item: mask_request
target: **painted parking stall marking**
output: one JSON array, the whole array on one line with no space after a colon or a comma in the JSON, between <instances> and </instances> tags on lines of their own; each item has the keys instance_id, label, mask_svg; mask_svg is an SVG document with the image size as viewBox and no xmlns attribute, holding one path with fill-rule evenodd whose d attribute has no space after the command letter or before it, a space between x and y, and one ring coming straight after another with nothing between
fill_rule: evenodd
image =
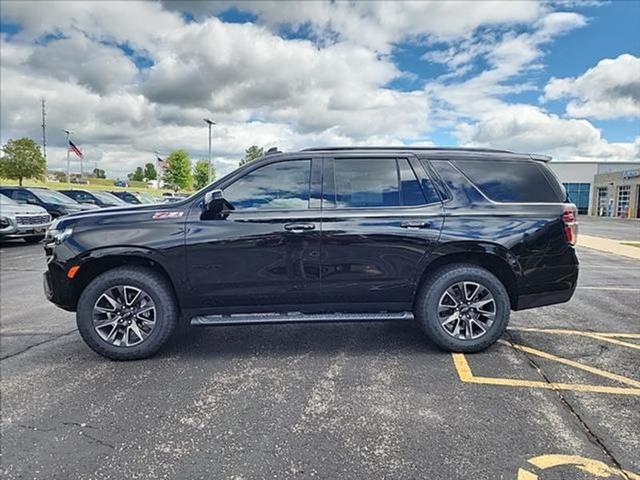
<instances>
[{"instance_id":1,"label":"painted parking stall marking","mask_svg":"<svg viewBox=\"0 0 640 480\"><path fill-rule=\"evenodd\" d=\"M474 375L466 355L461 353L452 353L454 366L461 382L508 387L535 388L554 390L565 390L582 392L640 396L640 381L566 358L532 347L503 340L499 340L500 344L544 359L589 373L625 385L625 387L594 384L551 382L504 377L491 377ZM640 345L620 340L621 338L630 339L640 339L640 333L598 332L583 332L566 329L520 328L508 328L513 331L525 331L558 335L570 335L580 337L585 337L612 344L625 348L640 350Z\"/></svg>"}]
</instances>

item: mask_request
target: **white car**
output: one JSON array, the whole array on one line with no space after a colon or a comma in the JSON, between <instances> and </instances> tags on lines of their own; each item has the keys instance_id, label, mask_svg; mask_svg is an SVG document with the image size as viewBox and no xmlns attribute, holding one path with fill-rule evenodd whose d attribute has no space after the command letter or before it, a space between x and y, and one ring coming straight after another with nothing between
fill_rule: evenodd
<instances>
[{"instance_id":1,"label":"white car","mask_svg":"<svg viewBox=\"0 0 640 480\"><path fill-rule=\"evenodd\" d=\"M20 204L0 193L0 239L7 239L22 238L28 243L35 243L41 241L44 237L47 229L51 223L51 217L45 209L36 205Z\"/></svg>"}]
</instances>

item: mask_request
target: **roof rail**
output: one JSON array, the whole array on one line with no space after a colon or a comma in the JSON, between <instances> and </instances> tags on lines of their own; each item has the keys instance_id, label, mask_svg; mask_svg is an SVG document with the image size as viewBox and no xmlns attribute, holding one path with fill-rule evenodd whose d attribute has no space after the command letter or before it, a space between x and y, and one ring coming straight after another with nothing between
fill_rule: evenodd
<instances>
[{"instance_id":1,"label":"roof rail","mask_svg":"<svg viewBox=\"0 0 640 480\"><path fill-rule=\"evenodd\" d=\"M529 156L532 160L541 161L547 163L551 161L552 157L548 155L538 154L533 153L535 154L529 154Z\"/></svg>"},{"instance_id":2,"label":"roof rail","mask_svg":"<svg viewBox=\"0 0 640 480\"><path fill-rule=\"evenodd\" d=\"M265 155L270 155L280 153L282 153L283 152L279 151L277 147L270 147L265 153Z\"/></svg>"},{"instance_id":3,"label":"roof rail","mask_svg":"<svg viewBox=\"0 0 640 480\"><path fill-rule=\"evenodd\" d=\"M501 153L513 153L513 152L506 150L483 148L453 147L441 147L407 146L351 146L341 147L332 146L328 147L316 147L304 149L300 151L339 151L343 150L347 151L362 150L378 151L391 150L402 150L439 151L459 151L478 152Z\"/></svg>"}]
</instances>

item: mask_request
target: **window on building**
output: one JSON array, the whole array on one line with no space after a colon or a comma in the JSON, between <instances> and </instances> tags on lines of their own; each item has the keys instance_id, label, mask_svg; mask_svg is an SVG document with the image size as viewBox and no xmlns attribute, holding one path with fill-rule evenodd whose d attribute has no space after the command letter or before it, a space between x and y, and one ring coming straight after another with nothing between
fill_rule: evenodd
<instances>
[{"instance_id":1,"label":"window on building","mask_svg":"<svg viewBox=\"0 0 640 480\"><path fill-rule=\"evenodd\" d=\"M629 205L630 203L631 185L625 185L623 186L618 186L617 199L617 209L616 207L617 216L621 216L625 217L628 216Z\"/></svg>"},{"instance_id":2,"label":"window on building","mask_svg":"<svg viewBox=\"0 0 640 480\"><path fill-rule=\"evenodd\" d=\"M596 214L599 216L608 216L608 187L597 187L597 210Z\"/></svg>"},{"instance_id":3,"label":"window on building","mask_svg":"<svg viewBox=\"0 0 640 480\"><path fill-rule=\"evenodd\" d=\"M562 183L565 187L570 202L574 203L576 205L579 214L588 214L589 205L590 183Z\"/></svg>"}]
</instances>

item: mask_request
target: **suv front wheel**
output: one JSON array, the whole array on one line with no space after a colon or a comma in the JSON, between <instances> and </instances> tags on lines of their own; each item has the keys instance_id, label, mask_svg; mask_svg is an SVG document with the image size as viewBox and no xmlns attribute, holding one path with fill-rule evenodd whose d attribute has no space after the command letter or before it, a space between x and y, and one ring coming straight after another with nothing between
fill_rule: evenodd
<instances>
[{"instance_id":1,"label":"suv front wheel","mask_svg":"<svg viewBox=\"0 0 640 480\"><path fill-rule=\"evenodd\" d=\"M163 276L150 269L142 267L123 267L110 270L99 275L85 288L78 302L76 317L78 329L85 342L97 353L114 360L131 360L145 358L155 354L167 341L173 332L178 320L178 311L172 290Z\"/></svg>"},{"instance_id":2,"label":"suv front wheel","mask_svg":"<svg viewBox=\"0 0 640 480\"><path fill-rule=\"evenodd\" d=\"M496 276L484 268L469 264L455 264L443 268L434 273L421 289L418 295L414 313L430 340L444 350L456 352L477 352L485 349L497 341L506 328L510 313L510 303L508 294L504 286Z\"/></svg>"}]
</instances>

